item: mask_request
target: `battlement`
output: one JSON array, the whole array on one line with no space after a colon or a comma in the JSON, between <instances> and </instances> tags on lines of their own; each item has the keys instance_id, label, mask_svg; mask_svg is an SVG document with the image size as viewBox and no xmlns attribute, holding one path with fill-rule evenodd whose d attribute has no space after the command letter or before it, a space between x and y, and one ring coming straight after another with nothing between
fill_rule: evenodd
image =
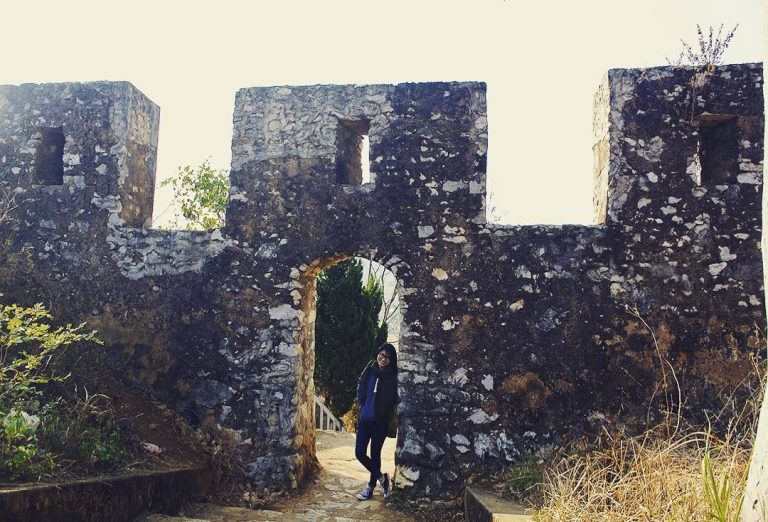
<instances>
[{"instance_id":1,"label":"battlement","mask_svg":"<svg viewBox=\"0 0 768 522\"><path fill-rule=\"evenodd\" d=\"M232 206L227 216L237 223L239 213L250 219L254 210L247 202L263 197L258 187L282 177L301 179L311 193L319 191L327 198L357 192L382 194L382 190L412 195L419 205L459 197L467 218L478 225L485 221L487 129L485 84L468 82L394 85L290 86L241 89L236 96L232 148ZM694 191L698 200L717 186L761 184L762 67L758 64L721 67L707 76L692 68L676 67L609 71L596 93L594 128L595 179L594 190L595 223L632 221L653 211L649 202ZM88 188L85 200L119 198L121 223L134 227L150 223L154 194L159 108L127 82L95 82L91 83L0 86L0 145L5 158L15 158L13 170L2 175L6 183L47 193L67 192L72 196ZM359 168L364 162L370 171L370 182L363 185ZM367 157L361 157L363 137L371 144ZM288 159L292 164L277 168L264 164Z\"/></svg>"},{"instance_id":2,"label":"battlement","mask_svg":"<svg viewBox=\"0 0 768 522\"><path fill-rule=\"evenodd\" d=\"M594 141L595 165L595 222L630 222L669 215L669 197L678 200L672 205L697 206L696 200L719 198L717 186L736 185L757 187L762 184L762 145L763 123L762 64L720 66L712 74L704 74L691 67L661 67L649 69L614 69L605 76L595 97ZM664 204L655 208L654 203L662 200Z\"/></svg>"},{"instance_id":3,"label":"battlement","mask_svg":"<svg viewBox=\"0 0 768 522\"><path fill-rule=\"evenodd\" d=\"M84 210L92 200L113 199L121 207L116 211L121 223L130 226L145 226L151 221L154 192L159 119L159 108L128 82L92 82L91 83L27 84L16 86L0 86L0 154L6 158L0 178L5 183L41 197L72 201L72 206ZM59 210L65 210L66 205L59 205Z\"/></svg>"}]
</instances>

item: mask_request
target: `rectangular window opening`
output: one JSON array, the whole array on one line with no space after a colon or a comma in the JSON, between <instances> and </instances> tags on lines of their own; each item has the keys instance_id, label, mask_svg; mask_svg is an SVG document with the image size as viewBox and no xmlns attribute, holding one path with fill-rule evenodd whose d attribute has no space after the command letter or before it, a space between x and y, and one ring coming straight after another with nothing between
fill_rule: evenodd
<instances>
[{"instance_id":1,"label":"rectangular window opening","mask_svg":"<svg viewBox=\"0 0 768 522\"><path fill-rule=\"evenodd\" d=\"M704 114L695 119L698 126L698 137L696 160L699 171L699 185L710 186L736 183L739 171L738 158L739 153L737 120L734 115Z\"/></svg>"},{"instance_id":2,"label":"rectangular window opening","mask_svg":"<svg viewBox=\"0 0 768 522\"><path fill-rule=\"evenodd\" d=\"M369 158L369 132L370 122L365 120L347 120L339 119L337 134L336 183L358 186L371 181Z\"/></svg>"},{"instance_id":3,"label":"rectangular window opening","mask_svg":"<svg viewBox=\"0 0 768 522\"><path fill-rule=\"evenodd\" d=\"M35 137L39 142L36 151L32 176L33 183L40 185L63 185L63 180L64 168L63 159L65 139L62 127L47 128L43 127L37 129Z\"/></svg>"}]
</instances>

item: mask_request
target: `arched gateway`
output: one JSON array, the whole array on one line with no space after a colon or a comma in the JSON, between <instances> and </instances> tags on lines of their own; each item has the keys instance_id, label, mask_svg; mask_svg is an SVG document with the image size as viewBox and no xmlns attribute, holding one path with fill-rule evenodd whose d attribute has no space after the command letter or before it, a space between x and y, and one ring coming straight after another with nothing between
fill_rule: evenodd
<instances>
[{"instance_id":1,"label":"arched gateway","mask_svg":"<svg viewBox=\"0 0 768 522\"><path fill-rule=\"evenodd\" d=\"M0 182L16 189L20 220L2 231L31 262L0 270L0 291L16 302L49 301L57 318L90 323L119 355L126 373L154 389L173 408L190 416L213 415L220 429L241 440L243 465L258 487L291 488L301 483L314 457L310 391L314 276L340 255L369 255L392 270L399 279L403 320L397 481L412 495L448 500L458 494L468 476L595 428L619 415L644 415L659 373L652 339L625 307L635 307L658 332L667 357L676 367L693 414L744 373L747 354L763 346L751 327L764 321L759 235L762 170L762 69L756 65L720 67L695 94L690 88L691 68L610 71L596 96L596 226L501 226L485 224L487 127L484 84L466 83L251 88L239 91L235 103L231 192L226 228L212 232L172 232L143 228L151 214L159 109L127 82L0 86ZM541 158L541 175L567 167L569 159L558 156L556 118L552 122L552 158ZM364 183L364 161L370 161L371 180ZM369 158L361 158L365 139L371 144Z\"/></svg>"}]
</instances>

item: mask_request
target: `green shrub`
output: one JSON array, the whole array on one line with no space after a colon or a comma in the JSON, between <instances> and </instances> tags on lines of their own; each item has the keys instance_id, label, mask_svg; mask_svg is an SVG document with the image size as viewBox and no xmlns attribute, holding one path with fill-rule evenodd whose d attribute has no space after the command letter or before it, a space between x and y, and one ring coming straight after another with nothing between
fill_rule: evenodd
<instances>
[{"instance_id":1,"label":"green shrub","mask_svg":"<svg viewBox=\"0 0 768 522\"><path fill-rule=\"evenodd\" d=\"M113 470L124 464L128 456L127 446L128 442L122 430L115 421L112 406L108 398L102 395L91 395L86 392L83 397L76 396L69 400L59 397L46 404L41 410L41 443L57 454L79 462L81 467L102 471Z\"/></svg>"},{"instance_id":2,"label":"green shrub","mask_svg":"<svg viewBox=\"0 0 768 522\"><path fill-rule=\"evenodd\" d=\"M53 381L61 381L68 376L57 376L48 370L49 361L61 348L74 343L84 341L100 342L95 338L95 332L83 332L84 324L74 326L70 325L55 327L48 322L52 319L51 314L39 303L31 307L0 304L0 413L9 413L11 408L36 409L39 405L38 399L42 392L40 386Z\"/></svg>"},{"instance_id":3,"label":"green shrub","mask_svg":"<svg viewBox=\"0 0 768 522\"><path fill-rule=\"evenodd\" d=\"M40 422L37 416L31 415L22 410L13 408L0 421L0 470L4 469L14 480L32 474L44 472L53 468L53 459L49 452L40 449L38 444L37 431Z\"/></svg>"},{"instance_id":4,"label":"green shrub","mask_svg":"<svg viewBox=\"0 0 768 522\"><path fill-rule=\"evenodd\" d=\"M113 429L111 418L93 397L86 396L84 400L77 399L72 406L67 407L65 400L45 397L46 385L65 381L69 374L57 374L52 368L51 362L66 346L85 341L99 342L94 332L84 332L84 325L55 326L51 324L52 316L41 303L30 307L0 304L0 475L7 475L14 479L35 478L54 469L59 452L68 441L75 441L79 449L76 453L76 460L92 465L108 462L112 464L121 460L121 443L119 430ZM69 459L72 452L64 452Z\"/></svg>"}]
</instances>

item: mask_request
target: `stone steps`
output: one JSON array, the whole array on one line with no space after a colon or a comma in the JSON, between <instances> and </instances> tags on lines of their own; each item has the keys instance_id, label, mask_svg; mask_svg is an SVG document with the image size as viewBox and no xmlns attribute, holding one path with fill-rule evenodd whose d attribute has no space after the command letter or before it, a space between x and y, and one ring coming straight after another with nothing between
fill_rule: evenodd
<instances>
[{"instance_id":1,"label":"stone steps","mask_svg":"<svg viewBox=\"0 0 768 522\"><path fill-rule=\"evenodd\" d=\"M464 496L465 522L532 522L531 511L518 504L505 499L489 491L474 487L466 487Z\"/></svg>"}]
</instances>

